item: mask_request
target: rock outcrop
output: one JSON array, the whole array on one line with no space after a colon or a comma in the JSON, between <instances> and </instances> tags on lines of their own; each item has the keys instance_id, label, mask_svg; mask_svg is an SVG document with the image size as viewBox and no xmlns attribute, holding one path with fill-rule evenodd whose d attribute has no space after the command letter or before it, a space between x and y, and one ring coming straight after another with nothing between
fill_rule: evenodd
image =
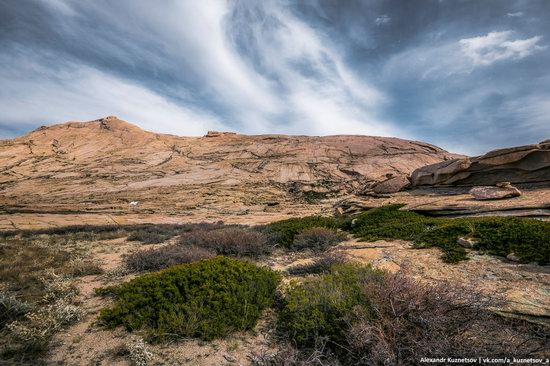
<instances>
[{"instance_id":1,"label":"rock outcrop","mask_svg":"<svg viewBox=\"0 0 550 366\"><path fill-rule=\"evenodd\" d=\"M487 153L481 156L469 158L462 158L441 162L416 169L411 176L411 182L413 186L425 186L454 185L459 186L494 185L499 182L506 181L514 183L550 182L550 141L546 140L538 144L528 145L496 150Z\"/></svg>"},{"instance_id":2,"label":"rock outcrop","mask_svg":"<svg viewBox=\"0 0 550 366\"><path fill-rule=\"evenodd\" d=\"M142 212L170 211L176 214L189 212L193 209L215 207L216 212L246 212L251 209L272 209L266 202L307 202L361 192L366 188L385 180L377 189L386 191L402 187L405 182L402 177L388 180L386 176L405 177L418 167L460 157L429 144L395 138L343 135L322 137L273 135L250 136L232 133L211 131L204 137L181 137L148 132L115 117L111 116L90 122L72 122L40 128L16 139L0 141L0 207L11 212L50 210L77 211L127 210L128 202L140 201L131 209Z\"/></svg>"}]
</instances>

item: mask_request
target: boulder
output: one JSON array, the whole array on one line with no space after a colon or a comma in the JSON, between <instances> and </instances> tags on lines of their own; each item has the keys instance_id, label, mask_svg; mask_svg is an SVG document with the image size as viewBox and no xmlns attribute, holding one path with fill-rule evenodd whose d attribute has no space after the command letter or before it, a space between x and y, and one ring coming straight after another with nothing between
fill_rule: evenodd
<instances>
[{"instance_id":1,"label":"boulder","mask_svg":"<svg viewBox=\"0 0 550 366\"><path fill-rule=\"evenodd\" d=\"M457 244L465 248L473 248L474 246L478 244L478 241L474 240L476 239L460 237L457 240Z\"/></svg>"},{"instance_id":2,"label":"boulder","mask_svg":"<svg viewBox=\"0 0 550 366\"><path fill-rule=\"evenodd\" d=\"M351 198L347 198L337 202L333 206L335 215L356 214L361 212L366 211L374 207L374 206L369 205L365 202Z\"/></svg>"},{"instance_id":3,"label":"boulder","mask_svg":"<svg viewBox=\"0 0 550 366\"><path fill-rule=\"evenodd\" d=\"M411 185L410 182L406 176L402 175L403 176L390 177L390 178L375 185L372 189L373 193L382 194L395 193L400 191Z\"/></svg>"},{"instance_id":4,"label":"boulder","mask_svg":"<svg viewBox=\"0 0 550 366\"><path fill-rule=\"evenodd\" d=\"M476 200L489 200L510 198L520 196L521 192L516 188L510 185L502 187L486 186L472 188L469 192Z\"/></svg>"},{"instance_id":5,"label":"boulder","mask_svg":"<svg viewBox=\"0 0 550 366\"><path fill-rule=\"evenodd\" d=\"M520 258L516 255L513 253L509 253L511 254L508 254L506 258L511 261L518 262L520 261Z\"/></svg>"},{"instance_id":6,"label":"boulder","mask_svg":"<svg viewBox=\"0 0 550 366\"><path fill-rule=\"evenodd\" d=\"M457 175L461 179L466 177L470 173L464 174L471 164L470 158L463 158L461 159L454 159L422 167L415 170L411 176L411 182L413 186L430 185L449 184L457 180Z\"/></svg>"}]
</instances>

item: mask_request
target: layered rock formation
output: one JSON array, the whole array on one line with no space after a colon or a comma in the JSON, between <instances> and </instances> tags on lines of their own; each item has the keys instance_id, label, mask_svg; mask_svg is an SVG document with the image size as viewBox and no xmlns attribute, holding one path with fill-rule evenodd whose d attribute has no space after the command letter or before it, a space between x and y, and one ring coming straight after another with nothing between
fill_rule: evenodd
<instances>
[{"instance_id":1,"label":"layered rock formation","mask_svg":"<svg viewBox=\"0 0 550 366\"><path fill-rule=\"evenodd\" d=\"M249 136L231 133L210 132L204 137L181 137L147 132L115 117L109 117L85 123L73 122L41 128L13 140L0 141L0 202L5 212L77 211L92 212L122 211L179 213L211 207L233 213L245 212L250 206L276 207L277 202L294 202L305 199L312 200L359 192L391 177L408 176L415 168L459 157L435 146L424 143L392 138L361 136L333 136L319 137L272 135ZM402 181L391 183L401 185Z\"/></svg>"},{"instance_id":2,"label":"layered rock formation","mask_svg":"<svg viewBox=\"0 0 550 366\"><path fill-rule=\"evenodd\" d=\"M491 151L481 156L470 158L460 158L441 162L416 169L411 176L411 182L413 186L454 185L458 186L493 185L505 181L513 183L523 183L550 182L550 140L546 140L538 144L528 145Z\"/></svg>"}]
</instances>

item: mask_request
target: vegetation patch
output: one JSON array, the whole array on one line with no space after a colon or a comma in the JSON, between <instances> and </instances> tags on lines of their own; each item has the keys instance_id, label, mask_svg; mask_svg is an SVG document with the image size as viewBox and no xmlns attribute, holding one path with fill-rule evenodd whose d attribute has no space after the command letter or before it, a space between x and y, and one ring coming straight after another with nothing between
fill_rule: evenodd
<instances>
[{"instance_id":1,"label":"vegetation patch","mask_svg":"<svg viewBox=\"0 0 550 366\"><path fill-rule=\"evenodd\" d=\"M126 268L133 272L152 271L156 271L170 267L175 265L191 263L203 259L214 257L217 253L208 249L192 245L171 244L160 248L144 250L138 251L130 254L124 258L124 264Z\"/></svg>"},{"instance_id":2,"label":"vegetation patch","mask_svg":"<svg viewBox=\"0 0 550 366\"><path fill-rule=\"evenodd\" d=\"M362 240L384 240L399 239L413 241L417 247L440 247L443 251L443 261L454 263L466 259L466 250L457 244L457 238L466 236L475 239L478 243L476 249L492 254L504 256L514 252L522 262L536 262L547 265L550 261L550 222L526 218L495 217L447 218L436 218L423 216L417 213L398 210L404 205L389 205L383 207L370 210L358 216L357 220L351 231Z\"/></svg>"},{"instance_id":3,"label":"vegetation patch","mask_svg":"<svg viewBox=\"0 0 550 366\"><path fill-rule=\"evenodd\" d=\"M215 230L201 231L195 231L181 235L178 243L183 246L191 246L198 247L212 251L220 255L251 257L257 257L270 252L271 248L266 233L259 230L255 230L247 227L230 226Z\"/></svg>"},{"instance_id":4,"label":"vegetation patch","mask_svg":"<svg viewBox=\"0 0 550 366\"><path fill-rule=\"evenodd\" d=\"M313 227L315 228L305 229L295 236L290 248L293 250L301 250L324 251L333 246L345 240L346 236L333 230L321 227Z\"/></svg>"},{"instance_id":5,"label":"vegetation patch","mask_svg":"<svg viewBox=\"0 0 550 366\"><path fill-rule=\"evenodd\" d=\"M314 216L307 216L309 217L297 218L292 218L272 223L269 226L270 229L279 234L279 244L286 248L290 248L296 236L305 230L319 227L331 229L335 230L339 228L340 224L336 219L330 217Z\"/></svg>"},{"instance_id":6,"label":"vegetation patch","mask_svg":"<svg viewBox=\"0 0 550 366\"><path fill-rule=\"evenodd\" d=\"M346 257L343 253L339 252L328 252L323 254L319 257L314 259L312 262L304 264L296 265L289 268L286 272L291 275L296 276L301 276L311 274L320 274L329 272L332 266L339 264L343 264L347 262Z\"/></svg>"},{"instance_id":7,"label":"vegetation patch","mask_svg":"<svg viewBox=\"0 0 550 366\"><path fill-rule=\"evenodd\" d=\"M382 276L382 272L375 270L368 266L357 266L350 264L340 264L332 267L329 272L320 277L310 278L298 285L290 287L284 297L282 306L279 315L279 327L290 339L294 343L301 347L314 347L318 338L330 337L332 341L340 344L345 341L345 332L348 326L348 318L354 308L361 304L367 305L367 299L362 289L361 282L365 279L373 279Z\"/></svg>"},{"instance_id":8,"label":"vegetation patch","mask_svg":"<svg viewBox=\"0 0 550 366\"><path fill-rule=\"evenodd\" d=\"M103 289L101 293L112 293L116 298L114 306L102 310L100 318L107 326L114 327L122 324L130 331L145 328L154 336L162 338L172 336L195 337L207 340L222 337L232 332L250 329L255 326L262 310L271 305L279 279L278 275L270 269L258 267L251 263L224 257L218 257L189 264L175 266L157 273L142 276L120 286Z\"/></svg>"},{"instance_id":9,"label":"vegetation patch","mask_svg":"<svg viewBox=\"0 0 550 366\"><path fill-rule=\"evenodd\" d=\"M415 281L403 274L392 274L353 264L339 264L331 267L329 272L319 277L311 277L300 283L293 284L285 293L279 309L278 328L283 341L282 350L272 354L259 354L252 357L253 365L319 365L323 364L354 365L418 365L422 357L447 357L451 355L466 355L472 353L485 356L507 354L522 356L543 356L548 344L548 336L546 328L522 322L509 320L496 315L486 309L495 303L482 297L473 289L451 287L445 284L431 285Z\"/></svg>"}]
</instances>

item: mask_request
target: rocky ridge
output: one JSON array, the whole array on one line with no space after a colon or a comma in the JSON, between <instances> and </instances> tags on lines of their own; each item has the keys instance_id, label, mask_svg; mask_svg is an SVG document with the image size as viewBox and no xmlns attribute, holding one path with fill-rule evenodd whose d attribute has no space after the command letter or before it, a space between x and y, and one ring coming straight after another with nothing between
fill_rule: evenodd
<instances>
[{"instance_id":1,"label":"rocky ridge","mask_svg":"<svg viewBox=\"0 0 550 366\"><path fill-rule=\"evenodd\" d=\"M163 212L180 213L211 206L238 214L249 206L260 205L271 207L288 202L306 201L359 193L390 177L404 177L419 167L460 157L429 144L395 138L344 135L319 137L275 135L251 136L211 131L204 137L182 137L148 132L112 116L89 122L72 122L40 128L16 139L0 141L0 204L5 212L118 212L130 209L134 212Z\"/></svg>"}]
</instances>

